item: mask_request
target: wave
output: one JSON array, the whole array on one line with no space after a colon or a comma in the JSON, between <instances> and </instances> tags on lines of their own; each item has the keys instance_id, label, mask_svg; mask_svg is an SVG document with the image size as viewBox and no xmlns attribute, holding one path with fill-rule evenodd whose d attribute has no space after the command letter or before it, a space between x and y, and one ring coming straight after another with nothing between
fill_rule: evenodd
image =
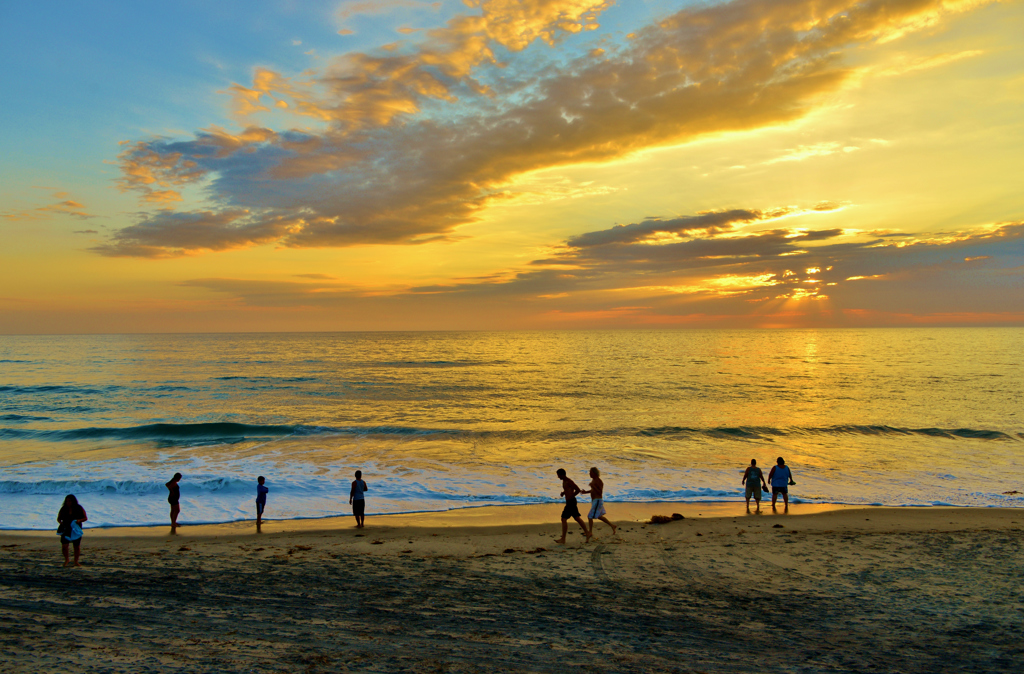
<instances>
[{"instance_id":1,"label":"wave","mask_svg":"<svg viewBox=\"0 0 1024 674\"><path fill-rule=\"evenodd\" d=\"M29 421L52 421L51 417L27 415L11 414L0 415L0 421L26 422Z\"/></svg>"},{"instance_id":2,"label":"wave","mask_svg":"<svg viewBox=\"0 0 1024 674\"><path fill-rule=\"evenodd\" d=\"M0 494L44 495L89 494L146 495L157 494L166 496L167 490L164 481L146 481L106 479L94 480L72 479L74 480L44 480L29 482L9 480L0 482ZM181 490L184 495L190 492L231 492L248 493L254 490L254 482L224 477L183 484Z\"/></svg>"},{"instance_id":3,"label":"wave","mask_svg":"<svg viewBox=\"0 0 1024 674\"><path fill-rule=\"evenodd\" d=\"M62 393L69 393L83 395L87 395L106 394L121 390L125 387L114 385L110 385L97 388L95 387L83 387L71 385L34 385L22 386L0 385L0 393L28 394L47 393L45 394Z\"/></svg>"},{"instance_id":4,"label":"wave","mask_svg":"<svg viewBox=\"0 0 1024 674\"><path fill-rule=\"evenodd\" d=\"M548 431L486 431L395 426L339 426L292 424L252 424L228 422L209 422L188 424L158 423L119 428L94 427L71 429L0 428L0 440L26 439L48 441L71 441L100 439L154 441L173 445L183 443L236 442L249 439L290 436L318 436L341 435L364 437L383 436L424 437L445 437L457 440L558 441L622 437L652 437L669 440L710 439L769 442L788 437L862 435L881 436L917 436L973 440L1000 441L1024 439L1024 434L1011 435L1001 431L982 429L905 428L882 425L841 425L825 427L711 427L705 428L674 426L639 428L588 429ZM19 415L4 415L0 419L16 422L49 420L47 417L31 417Z\"/></svg>"},{"instance_id":5,"label":"wave","mask_svg":"<svg viewBox=\"0 0 1024 674\"><path fill-rule=\"evenodd\" d=\"M285 436L301 432L301 427L286 425L259 425L223 422L183 424L161 423L122 428L89 428L48 430L0 428L0 439L28 439L58 441L70 441L92 439L150 440L169 442L222 441L240 440L252 437Z\"/></svg>"}]
</instances>

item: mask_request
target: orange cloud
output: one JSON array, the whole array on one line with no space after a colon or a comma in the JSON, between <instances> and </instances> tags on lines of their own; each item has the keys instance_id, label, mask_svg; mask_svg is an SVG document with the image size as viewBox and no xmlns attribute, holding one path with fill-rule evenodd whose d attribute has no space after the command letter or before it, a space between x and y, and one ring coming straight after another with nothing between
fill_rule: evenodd
<instances>
[{"instance_id":1,"label":"orange cloud","mask_svg":"<svg viewBox=\"0 0 1024 674\"><path fill-rule=\"evenodd\" d=\"M82 203L69 198L70 195L66 192L49 188L38 188L50 191L55 202L42 206L30 209L0 213L0 217L12 221L26 221L43 219L55 215L66 215L81 218L90 218L95 216L88 213Z\"/></svg>"},{"instance_id":2,"label":"orange cloud","mask_svg":"<svg viewBox=\"0 0 1024 674\"><path fill-rule=\"evenodd\" d=\"M210 211L249 209L243 228L225 219L221 238L242 246L268 242L268 232L278 232L278 244L294 247L343 246L370 243L416 243L452 237L456 228L474 221L489 203L516 198L508 188L519 176L541 169L578 163L611 161L643 149L687 142L708 134L760 128L803 117L852 75L841 59L844 52L933 25L979 3L936 0L743 0L686 9L638 31L621 47L606 44L604 53L517 74L513 64L498 77L495 47L504 47L512 56L534 42L550 43L591 27L609 3L595 0L475 0L468 4L479 13L456 16L442 28L426 31L418 43L385 45L374 53L350 53L333 60L325 71L292 77L258 68L251 86L232 86L236 110L243 116L257 115L283 102L287 110L322 122L324 129L275 131L253 124L237 136L215 128L198 132L192 141L149 140L131 143L121 155L122 186L150 196L202 180L209 181ZM115 234L106 251L152 251L160 247L164 229L134 227ZM785 160L853 150L830 145L795 149ZM192 247L180 236L174 250L208 250L205 235ZM257 236L247 244L238 237L245 230Z\"/></svg>"}]
</instances>

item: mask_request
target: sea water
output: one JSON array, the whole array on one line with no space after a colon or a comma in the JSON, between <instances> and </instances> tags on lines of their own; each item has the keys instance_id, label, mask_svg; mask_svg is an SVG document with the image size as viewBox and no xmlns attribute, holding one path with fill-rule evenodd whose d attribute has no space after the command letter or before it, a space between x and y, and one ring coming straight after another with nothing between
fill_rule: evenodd
<instances>
[{"instance_id":1,"label":"sea water","mask_svg":"<svg viewBox=\"0 0 1024 674\"><path fill-rule=\"evenodd\" d=\"M73 492L88 511L90 526L144 525L167 522L166 481L180 471L182 523L222 522L253 518L257 474L267 477L269 520L350 514L347 498L354 470L361 469L368 484L368 514L558 501L560 466L585 487L590 466L601 468L609 501L742 501L741 474L752 458L767 471L781 455L794 471L793 501L901 505L1024 506L1023 329L917 329L741 331L734 330L45 336L0 336L0 529L50 529L64 495Z\"/></svg>"}]
</instances>

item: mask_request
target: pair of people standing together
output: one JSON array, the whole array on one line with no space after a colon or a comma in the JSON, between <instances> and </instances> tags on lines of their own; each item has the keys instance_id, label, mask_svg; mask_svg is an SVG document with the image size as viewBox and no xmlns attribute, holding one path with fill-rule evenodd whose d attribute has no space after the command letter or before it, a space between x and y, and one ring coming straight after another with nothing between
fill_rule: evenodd
<instances>
[{"instance_id":1,"label":"pair of people standing together","mask_svg":"<svg viewBox=\"0 0 1024 674\"><path fill-rule=\"evenodd\" d=\"M771 483L772 499L772 508L775 509L778 496L783 496L786 511L788 511L788 486L796 484L792 477L792 473L782 457L778 457L776 466L771 469L767 481ZM762 471L757 465L756 459L752 459L750 465L746 469L740 484L745 484L745 496L747 511L749 513L750 498L754 498L756 502L756 512L760 512L760 506L762 487L765 492L769 490Z\"/></svg>"}]
</instances>

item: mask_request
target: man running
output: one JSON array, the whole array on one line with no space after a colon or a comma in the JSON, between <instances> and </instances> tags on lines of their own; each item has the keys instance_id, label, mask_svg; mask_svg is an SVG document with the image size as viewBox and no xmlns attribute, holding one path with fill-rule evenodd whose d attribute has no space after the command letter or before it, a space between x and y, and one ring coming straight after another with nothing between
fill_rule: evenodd
<instances>
[{"instance_id":1,"label":"man running","mask_svg":"<svg viewBox=\"0 0 1024 674\"><path fill-rule=\"evenodd\" d=\"M580 526L586 537L586 542L589 542L592 534L582 520L579 511L576 496L582 492L575 482L568 478L565 470L560 468L556 472L557 476L562 480L563 490L559 495L565 497L566 503L561 516L562 531L562 535L560 539L556 539L556 543L565 544L568 527L567 522L571 516Z\"/></svg>"},{"instance_id":2,"label":"man running","mask_svg":"<svg viewBox=\"0 0 1024 674\"><path fill-rule=\"evenodd\" d=\"M597 467L592 467L589 472L591 478L590 489L580 492L584 494L590 493L592 500L591 506L588 516L589 527L591 534L593 534L594 520L596 518L609 525L612 529L613 536L618 528L606 518L606 511L604 505L603 492L604 484L600 476L600 472Z\"/></svg>"}]
</instances>

